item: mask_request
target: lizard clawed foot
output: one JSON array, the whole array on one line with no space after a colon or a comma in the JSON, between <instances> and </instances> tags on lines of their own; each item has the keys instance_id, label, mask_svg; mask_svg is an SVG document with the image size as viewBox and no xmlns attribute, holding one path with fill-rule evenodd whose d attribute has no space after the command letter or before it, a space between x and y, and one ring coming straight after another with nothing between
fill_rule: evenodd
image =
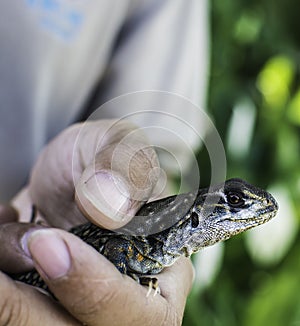
<instances>
[{"instance_id":1,"label":"lizard clawed foot","mask_svg":"<svg viewBox=\"0 0 300 326\"><path fill-rule=\"evenodd\" d=\"M151 293L153 289L154 291L153 297L160 293L160 289L158 284L158 280L157 278L147 277L141 277L139 278L139 282L141 285L145 285L148 286L148 291L146 295L146 297L149 297L150 293Z\"/></svg>"}]
</instances>

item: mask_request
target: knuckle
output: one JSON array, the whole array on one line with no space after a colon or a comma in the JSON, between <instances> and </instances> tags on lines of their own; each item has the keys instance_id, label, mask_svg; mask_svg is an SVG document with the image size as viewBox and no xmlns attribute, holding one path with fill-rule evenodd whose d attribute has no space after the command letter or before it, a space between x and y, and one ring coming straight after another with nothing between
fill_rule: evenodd
<instances>
[{"instance_id":1,"label":"knuckle","mask_svg":"<svg viewBox=\"0 0 300 326\"><path fill-rule=\"evenodd\" d=\"M84 320L90 323L102 311L106 311L115 302L119 300L119 287L112 281L98 280L94 286L86 285L88 286L83 286L84 290L73 300L72 305L72 310L80 320ZM91 281L89 279L89 284Z\"/></svg>"},{"instance_id":2,"label":"knuckle","mask_svg":"<svg viewBox=\"0 0 300 326\"><path fill-rule=\"evenodd\" d=\"M182 325L182 318L183 318L182 314L179 314L174 307L169 304L166 307L166 311L163 319L161 323L161 326L165 326L170 325L178 326Z\"/></svg>"}]
</instances>

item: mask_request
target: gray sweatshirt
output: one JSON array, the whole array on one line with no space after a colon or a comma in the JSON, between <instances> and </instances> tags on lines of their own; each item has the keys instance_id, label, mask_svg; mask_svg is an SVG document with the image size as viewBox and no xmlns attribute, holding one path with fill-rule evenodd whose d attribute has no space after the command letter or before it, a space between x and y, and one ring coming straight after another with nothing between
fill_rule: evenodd
<instances>
[{"instance_id":1,"label":"gray sweatshirt","mask_svg":"<svg viewBox=\"0 0 300 326\"><path fill-rule=\"evenodd\" d=\"M162 112L168 112L183 117L197 129L201 129L201 121L196 110L187 108L195 104L201 108L204 104L207 76L208 47L207 40L207 9L205 0L23 0L10 0L0 2L0 189L0 201L9 200L26 182L31 168L41 148L59 132L80 118L88 110L96 109L102 104L121 95L131 93L118 99L118 105L109 105L97 111L92 118L122 117L130 113L152 109L160 111L154 115L141 114L133 121L144 128L162 123ZM150 131L148 137L157 145L173 148L176 152L183 153L175 139ZM194 149L200 140L191 132L182 130L181 126L170 120L169 125L173 132L187 142ZM169 98L175 98L176 105L169 104ZM183 109L183 102L190 103ZM131 103L138 103L135 108Z\"/></svg>"}]
</instances>

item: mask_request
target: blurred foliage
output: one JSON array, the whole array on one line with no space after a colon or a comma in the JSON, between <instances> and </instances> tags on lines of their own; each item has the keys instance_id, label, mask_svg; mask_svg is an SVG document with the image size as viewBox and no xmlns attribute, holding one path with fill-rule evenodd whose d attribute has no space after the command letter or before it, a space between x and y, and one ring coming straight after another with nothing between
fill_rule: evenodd
<instances>
[{"instance_id":1,"label":"blurred foliage","mask_svg":"<svg viewBox=\"0 0 300 326\"><path fill-rule=\"evenodd\" d=\"M300 2L295 0L277 1L262 0L246 1L234 1L212 0L211 5L211 71L208 104L210 113L223 140L227 154L228 177L242 177L255 184L265 188L278 185L288 193L289 201L284 205L289 205L297 229L300 221L300 58L300 21L298 17L300 10ZM300 325L300 236L297 230L283 256L274 263L259 263L247 250L244 234L226 242L221 268L214 281L206 288L200 290L195 287L188 300L183 326L257 326L269 324L273 326ZM209 171L210 163L204 147L198 155L201 171ZM202 185L209 184L210 175L201 173ZM248 129L246 142L239 134ZM277 241L270 236L266 241ZM237 155L236 147L241 154Z\"/></svg>"}]
</instances>

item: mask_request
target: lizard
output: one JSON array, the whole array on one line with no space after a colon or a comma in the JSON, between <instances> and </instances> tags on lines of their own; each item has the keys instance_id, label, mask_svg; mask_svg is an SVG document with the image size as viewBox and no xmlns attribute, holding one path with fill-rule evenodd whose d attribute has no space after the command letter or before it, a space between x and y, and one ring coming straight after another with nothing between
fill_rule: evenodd
<instances>
[{"instance_id":1,"label":"lizard","mask_svg":"<svg viewBox=\"0 0 300 326\"><path fill-rule=\"evenodd\" d=\"M278 204L272 195L266 191L252 185L241 179L235 178L209 188L201 188L194 192L171 196L148 203L141 207L132 221L123 228L116 230L106 230L89 222L72 228L70 232L76 235L94 248L112 262L121 273L129 275L143 285L147 285L159 292L158 279L152 276L162 271L165 267L170 266L182 255L188 257L203 248L228 239L235 235L262 224L268 221L275 216L278 210ZM11 275L14 279L43 289L50 292L47 286L36 270L21 274Z\"/></svg>"}]
</instances>

